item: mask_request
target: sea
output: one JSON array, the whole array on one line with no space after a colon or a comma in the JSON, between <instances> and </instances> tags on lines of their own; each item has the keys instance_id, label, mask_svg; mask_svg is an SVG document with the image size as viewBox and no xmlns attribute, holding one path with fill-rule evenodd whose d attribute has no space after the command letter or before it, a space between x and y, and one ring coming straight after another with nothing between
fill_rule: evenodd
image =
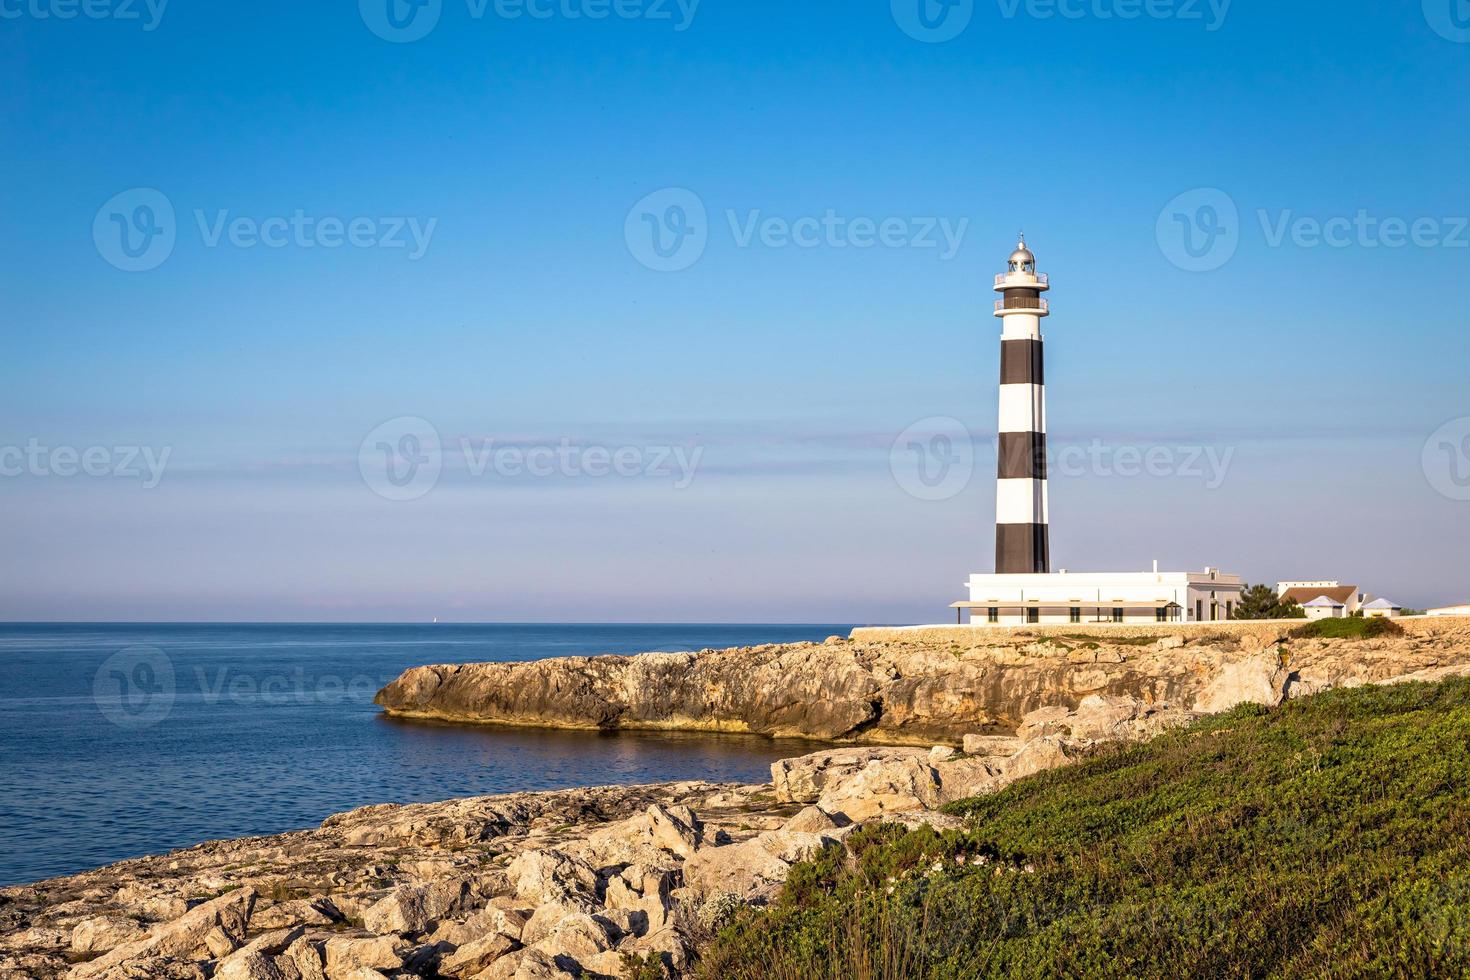
<instances>
[{"instance_id":1,"label":"sea","mask_svg":"<svg viewBox=\"0 0 1470 980\"><path fill-rule=\"evenodd\" d=\"M812 750L811 743L740 735L575 732L399 721L388 718L371 702L375 692L409 666L710 648L819 639L851 629L841 624L811 625L304 625L0 624L0 885L25 883L220 838L270 834L315 826L332 813L372 803L429 801L494 793L691 779L764 782L772 760Z\"/></svg>"}]
</instances>

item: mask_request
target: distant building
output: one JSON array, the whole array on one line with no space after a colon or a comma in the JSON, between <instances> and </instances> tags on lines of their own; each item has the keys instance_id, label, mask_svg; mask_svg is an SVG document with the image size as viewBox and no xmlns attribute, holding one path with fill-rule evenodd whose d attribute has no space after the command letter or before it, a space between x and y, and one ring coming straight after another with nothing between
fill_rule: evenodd
<instances>
[{"instance_id":1,"label":"distant building","mask_svg":"<svg viewBox=\"0 0 1470 980\"><path fill-rule=\"evenodd\" d=\"M1365 604L1362 608L1365 617L1372 618L1392 618L1402 615L1402 606L1385 598L1379 597Z\"/></svg>"},{"instance_id":2,"label":"distant building","mask_svg":"<svg viewBox=\"0 0 1470 980\"><path fill-rule=\"evenodd\" d=\"M1345 614L1345 607L1342 601L1323 595L1300 604L1308 619L1343 618Z\"/></svg>"},{"instance_id":3,"label":"distant building","mask_svg":"<svg viewBox=\"0 0 1470 980\"><path fill-rule=\"evenodd\" d=\"M1426 614L1432 616L1465 616L1470 617L1470 604L1463 604L1459 605L1427 609Z\"/></svg>"},{"instance_id":4,"label":"distant building","mask_svg":"<svg viewBox=\"0 0 1470 980\"><path fill-rule=\"evenodd\" d=\"M1327 581L1277 582L1277 592L1281 602L1295 602L1305 608L1309 602L1319 597L1325 597L1342 605L1344 611L1337 615L1352 615L1361 609L1369 597L1354 585L1343 585L1336 580Z\"/></svg>"}]
</instances>

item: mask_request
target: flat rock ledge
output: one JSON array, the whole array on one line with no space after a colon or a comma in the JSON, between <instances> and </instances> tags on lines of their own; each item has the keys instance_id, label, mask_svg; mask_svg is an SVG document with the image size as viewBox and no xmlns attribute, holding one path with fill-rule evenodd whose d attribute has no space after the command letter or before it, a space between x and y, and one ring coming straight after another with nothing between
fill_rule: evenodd
<instances>
[{"instance_id":1,"label":"flat rock ledge","mask_svg":"<svg viewBox=\"0 0 1470 980\"><path fill-rule=\"evenodd\" d=\"M1026 714L1044 706L1076 707L1089 695L1125 696L1212 712L1259 678L1255 662L1278 658L1284 668L1280 682L1308 690L1373 681L1470 661L1470 619L1401 619L1405 635L1371 640L1287 640L1297 622L1219 623L1142 627L860 629L829 641L678 653L562 658L534 662L424 666L408 670L377 694L376 701L389 715L456 722L603 730L642 729L748 733L869 744L958 746L966 734L1012 734Z\"/></svg>"},{"instance_id":2,"label":"flat rock ledge","mask_svg":"<svg viewBox=\"0 0 1470 980\"><path fill-rule=\"evenodd\" d=\"M872 821L956 827L960 821L938 810L945 803L998 790L1017 779L1079 759L1104 743L1145 739L1200 716L1195 707L1125 695L1090 694L1074 705L1048 705L1027 713L1010 733L969 732L956 747L840 746L775 763L767 786L687 782L481 797L428 804L376 805L329 817L317 830L214 843L25 886L0 889L0 980L376 980L398 978L501 980L623 976L625 954L658 959L670 977L684 974L698 948L743 905L770 902L794 863L840 847L854 829ZM1205 691L1216 711L1243 701L1271 704L1315 689L1272 652L1236 662ZM1470 663L1438 664L1372 682L1431 680L1470 673Z\"/></svg>"}]
</instances>

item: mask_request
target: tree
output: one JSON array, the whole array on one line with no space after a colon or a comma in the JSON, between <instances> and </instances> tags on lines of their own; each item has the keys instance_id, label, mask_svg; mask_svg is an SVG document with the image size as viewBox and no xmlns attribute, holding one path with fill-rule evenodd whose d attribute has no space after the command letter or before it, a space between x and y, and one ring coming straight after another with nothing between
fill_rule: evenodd
<instances>
[{"instance_id":1,"label":"tree","mask_svg":"<svg viewBox=\"0 0 1470 980\"><path fill-rule=\"evenodd\" d=\"M1282 602L1276 592L1266 584L1251 585L1247 583L1235 608L1233 618L1246 620L1265 619L1304 618L1306 614L1295 601Z\"/></svg>"}]
</instances>

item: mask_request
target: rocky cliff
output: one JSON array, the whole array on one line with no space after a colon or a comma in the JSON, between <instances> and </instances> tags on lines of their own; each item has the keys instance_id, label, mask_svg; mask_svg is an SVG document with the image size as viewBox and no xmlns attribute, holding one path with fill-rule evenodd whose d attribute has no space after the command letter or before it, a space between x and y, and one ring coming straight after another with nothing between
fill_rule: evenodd
<instances>
[{"instance_id":1,"label":"rocky cliff","mask_svg":"<svg viewBox=\"0 0 1470 980\"><path fill-rule=\"evenodd\" d=\"M553 659L531 663L428 666L410 669L378 693L376 702L392 715L463 722L572 728L725 731L883 744L957 744L968 733L1012 734L1024 715L1042 706L1074 707L1087 695L1127 696L1211 712L1239 700L1266 700L1265 691L1238 697L1250 685L1316 690L1470 662L1470 621L1462 619L1403 620L1404 635L1370 640L1293 640L1288 633L1301 623L1232 623L1111 628L856 630L851 638L834 637L822 644L789 644L688 653ZM1272 677L1259 676L1262 659L1277 664Z\"/></svg>"}]
</instances>

